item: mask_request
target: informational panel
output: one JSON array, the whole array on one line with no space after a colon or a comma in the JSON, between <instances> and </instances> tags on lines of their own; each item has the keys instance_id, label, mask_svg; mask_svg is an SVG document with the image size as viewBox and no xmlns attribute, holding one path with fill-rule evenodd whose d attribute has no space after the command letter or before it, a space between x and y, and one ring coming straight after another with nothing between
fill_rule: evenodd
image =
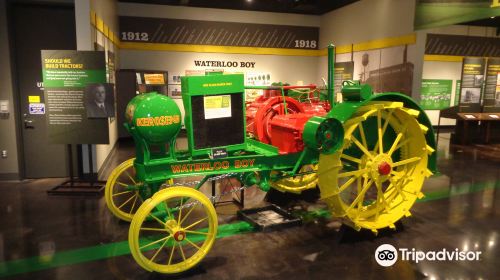
<instances>
[{"instance_id":1,"label":"informational panel","mask_svg":"<svg viewBox=\"0 0 500 280\"><path fill-rule=\"evenodd\" d=\"M354 66L354 61L349 61L351 62L341 62L335 63L334 68L335 66L334 73L334 93L339 93L341 90L343 80L344 81L349 80L353 80Z\"/></svg>"},{"instance_id":2,"label":"informational panel","mask_svg":"<svg viewBox=\"0 0 500 280\"><path fill-rule=\"evenodd\" d=\"M484 82L484 78L485 62L484 58L466 57L463 61L462 69L461 88L460 93L459 112L481 112L481 103L482 87Z\"/></svg>"},{"instance_id":3,"label":"informational panel","mask_svg":"<svg viewBox=\"0 0 500 280\"><path fill-rule=\"evenodd\" d=\"M461 80L456 80L455 87L454 104L454 106L457 106L459 104L460 98L460 92L461 84Z\"/></svg>"},{"instance_id":4,"label":"informational panel","mask_svg":"<svg viewBox=\"0 0 500 280\"><path fill-rule=\"evenodd\" d=\"M161 94L168 95L168 84L167 86L168 78L168 71L142 70L137 70L136 74L137 92L141 93L152 92L157 92Z\"/></svg>"},{"instance_id":5,"label":"informational panel","mask_svg":"<svg viewBox=\"0 0 500 280\"><path fill-rule=\"evenodd\" d=\"M450 107L450 102L452 91L453 80L431 79L423 79L421 87L421 97L420 104L423 109L430 110L438 110Z\"/></svg>"},{"instance_id":6,"label":"informational panel","mask_svg":"<svg viewBox=\"0 0 500 280\"><path fill-rule=\"evenodd\" d=\"M483 112L492 112L496 113L500 112L500 94L498 80L498 75L500 72L500 58L489 58L486 73L486 82L484 90L483 105Z\"/></svg>"},{"instance_id":7,"label":"informational panel","mask_svg":"<svg viewBox=\"0 0 500 280\"><path fill-rule=\"evenodd\" d=\"M229 22L205 21L177 19L136 17L120 16L119 18L120 38L122 42L139 42L173 44L205 45L226 46L254 47L277 48L306 49L318 49L319 31L319 27L294 26Z\"/></svg>"},{"instance_id":8,"label":"informational panel","mask_svg":"<svg viewBox=\"0 0 500 280\"><path fill-rule=\"evenodd\" d=\"M109 144L108 125L108 117L114 116L114 94L112 84L106 84L106 66L105 53L101 51L46 50L41 50L45 101L47 105L45 109L47 114L48 134L49 142L56 144Z\"/></svg>"}]
</instances>

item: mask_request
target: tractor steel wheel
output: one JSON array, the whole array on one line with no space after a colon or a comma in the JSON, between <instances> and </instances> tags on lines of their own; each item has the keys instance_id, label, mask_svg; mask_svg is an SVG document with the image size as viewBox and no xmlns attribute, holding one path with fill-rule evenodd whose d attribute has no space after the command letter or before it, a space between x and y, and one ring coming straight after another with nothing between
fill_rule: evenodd
<instances>
[{"instance_id":1,"label":"tractor steel wheel","mask_svg":"<svg viewBox=\"0 0 500 280\"><path fill-rule=\"evenodd\" d=\"M133 165L134 157L122 163L113 170L107 181L105 188L105 202L110 211L117 217L125 221L130 221L141 204L142 200L138 190L142 184L135 179L135 169Z\"/></svg>"},{"instance_id":2,"label":"tractor steel wheel","mask_svg":"<svg viewBox=\"0 0 500 280\"><path fill-rule=\"evenodd\" d=\"M318 166L317 164L311 165L303 165L300 170L296 176L280 179L274 181L270 179L270 185L275 189L284 192L289 192L299 194L303 191L315 188L317 184L318 180L317 172ZM279 171L273 171L270 176L278 175ZM302 175L301 173L307 173Z\"/></svg>"},{"instance_id":3,"label":"tractor steel wheel","mask_svg":"<svg viewBox=\"0 0 500 280\"><path fill-rule=\"evenodd\" d=\"M358 230L362 228L369 229L377 233L377 229L388 227L394 228L394 223L404 216L410 216L409 210L417 199L422 196L421 189L425 178L432 174L427 168L428 156L434 150L426 144L425 135L428 129L417 121L418 111L403 107L403 102L377 102L366 106L360 107L353 117L344 123L345 134L343 148L338 152L331 155L320 155L319 166L319 184L322 198L331 208L334 216L344 217L347 224Z\"/></svg>"},{"instance_id":4,"label":"tractor steel wheel","mask_svg":"<svg viewBox=\"0 0 500 280\"><path fill-rule=\"evenodd\" d=\"M138 264L146 270L169 274L179 273L188 270L200 262L210 250L215 240L217 232L217 216L214 208L210 201L203 193L188 187L172 187L160 191L144 202L134 216L129 231L129 244L132 255ZM177 204L182 198L189 202Z\"/></svg>"}]
</instances>

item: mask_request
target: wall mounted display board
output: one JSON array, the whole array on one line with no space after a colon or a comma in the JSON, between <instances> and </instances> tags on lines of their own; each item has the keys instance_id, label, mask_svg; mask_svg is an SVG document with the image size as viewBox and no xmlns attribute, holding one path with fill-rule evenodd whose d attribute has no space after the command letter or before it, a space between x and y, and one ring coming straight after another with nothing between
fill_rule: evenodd
<instances>
[{"instance_id":1,"label":"wall mounted display board","mask_svg":"<svg viewBox=\"0 0 500 280\"><path fill-rule=\"evenodd\" d=\"M351 62L339 62L335 63L334 68L334 93L339 93L341 89L342 85L342 82L348 80L353 80L354 68L354 61L349 61Z\"/></svg>"},{"instance_id":2,"label":"wall mounted display board","mask_svg":"<svg viewBox=\"0 0 500 280\"><path fill-rule=\"evenodd\" d=\"M137 90L136 88L137 93L143 93L150 92L154 91L168 96L168 84L167 86L168 78L168 72L166 71L146 70L142 71L137 69L136 76L136 82Z\"/></svg>"},{"instance_id":3,"label":"wall mounted display board","mask_svg":"<svg viewBox=\"0 0 500 280\"><path fill-rule=\"evenodd\" d=\"M108 60L107 67L107 81L110 83L115 83L115 56L114 52L108 51L107 54L107 62Z\"/></svg>"},{"instance_id":4,"label":"wall mounted display board","mask_svg":"<svg viewBox=\"0 0 500 280\"><path fill-rule=\"evenodd\" d=\"M114 116L114 94L112 84L106 84L106 68L105 53L101 51L46 50L41 50L45 101L47 105L47 121L49 142L56 144L109 144L108 117ZM100 104L99 109L104 109L105 114L93 109L91 105L95 105L95 101Z\"/></svg>"},{"instance_id":5,"label":"wall mounted display board","mask_svg":"<svg viewBox=\"0 0 500 280\"><path fill-rule=\"evenodd\" d=\"M483 112L500 112L500 93L498 81L498 77L500 72L500 58L489 58L486 70L486 75L483 102Z\"/></svg>"},{"instance_id":6,"label":"wall mounted display board","mask_svg":"<svg viewBox=\"0 0 500 280\"><path fill-rule=\"evenodd\" d=\"M252 47L277 48L304 49L318 49L319 33L319 27L277 25L265 24L256 24L233 22L202 21L194 20L136 17L120 16L119 20L120 38L122 42L150 43L171 44L202 45L227 46Z\"/></svg>"},{"instance_id":7,"label":"wall mounted display board","mask_svg":"<svg viewBox=\"0 0 500 280\"><path fill-rule=\"evenodd\" d=\"M455 85L454 103L453 105L456 106L459 104L460 96L461 80L456 80Z\"/></svg>"},{"instance_id":8,"label":"wall mounted display board","mask_svg":"<svg viewBox=\"0 0 500 280\"><path fill-rule=\"evenodd\" d=\"M272 74L269 72L244 72L245 78L245 86L272 86ZM260 89L245 89L245 102L252 102L256 100L260 96L264 95L264 90Z\"/></svg>"},{"instance_id":9,"label":"wall mounted display board","mask_svg":"<svg viewBox=\"0 0 500 280\"><path fill-rule=\"evenodd\" d=\"M429 79L423 79L421 87L421 95L420 104L423 109L430 110L439 110L450 107L450 102L452 91L453 80Z\"/></svg>"},{"instance_id":10,"label":"wall mounted display board","mask_svg":"<svg viewBox=\"0 0 500 280\"><path fill-rule=\"evenodd\" d=\"M463 59L462 69L462 73L460 94L459 111L462 112L481 112L481 103L482 89L484 81L485 59L483 58L467 57Z\"/></svg>"},{"instance_id":11,"label":"wall mounted display board","mask_svg":"<svg viewBox=\"0 0 500 280\"><path fill-rule=\"evenodd\" d=\"M401 46L358 52L354 53L353 58L355 65L355 77L360 79L362 83L368 84L372 87L374 92L378 93L385 92L398 92L412 97L412 92L414 65L413 57L408 55L409 50L414 46L405 45Z\"/></svg>"}]
</instances>

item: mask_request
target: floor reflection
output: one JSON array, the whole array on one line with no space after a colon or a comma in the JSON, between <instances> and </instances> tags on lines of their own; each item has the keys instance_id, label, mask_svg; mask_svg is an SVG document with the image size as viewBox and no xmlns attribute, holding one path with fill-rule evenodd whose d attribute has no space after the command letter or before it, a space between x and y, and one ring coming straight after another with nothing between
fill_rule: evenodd
<instances>
[{"instance_id":1,"label":"floor reflection","mask_svg":"<svg viewBox=\"0 0 500 280\"><path fill-rule=\"evenodd\" d=\"M129 254L127 240L129 225L112 217L102 198L62 197L48 197L45 192L65 179L28 180L21 182L0 182L0 276L16 272L15 279L214 279L329 279L333 277L340 279L496 279L500 273L500 268L497 264L500 254L498 246L500 230L500 160L476 147L449 146L449 134L443 133L439 142L438 157L439 174L430 178L426 183L423 190L426 196L412 208L413 216L397 224L397 230L380 231L378 237L367 231L357 232L327 218L308 219L304 226L276 232L240 234L217 240L212 250L197 268L187 273L172 278L144 271L137 265ZM482 251L479 262L455 261L423 261L418 263L398 260L392 268L384 268L375 263L374 254L377 247L385 242L399 248L413 248L424 251L451 250ZM129 142L123 142L101 175L104 179L116 165L133 156L133 145ZM234 214L237 208L229 203L220 205L217 210L221 224L236 222ZM254 206L262 203L265 194L255 189L249 189L245 197L246 205ZM300 209L321 209L324 205L296 199ZM211 184L202 187L205 194L211 194ZM217 191L228 188L227 184L219 187ZM35 268L40 270L27 273Z\"/></svg>"}]
</instances>

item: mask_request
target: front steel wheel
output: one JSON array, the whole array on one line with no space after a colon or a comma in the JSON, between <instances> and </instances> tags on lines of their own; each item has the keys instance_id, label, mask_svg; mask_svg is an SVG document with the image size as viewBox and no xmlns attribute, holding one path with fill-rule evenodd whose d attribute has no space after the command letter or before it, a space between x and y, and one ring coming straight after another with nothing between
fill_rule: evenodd
<instances>
[{"instance_id":1,"label":"front steel wheel","mask_svg":"<svg viewBox=\"0 0 500 280\"><path fill-rule=\"evenodd\" d=\"M129 232L129 245L133 257L140 266L149 271L167 274L176 274L190 269L200 262L210 250L216 238L218 224L215 209L209 199L202 193L194 189L186 187L172 187L160 191L144 202L133 217Z\"/></svg>"},{"instance_id":2,"label":"front steel wheel","mask_svg":"<svg viewBox=\"0 0 500 280\"><path fill-rule=\"evenodd\" d=\"M143 184L136 179L136 173L133 164L135 159L131 158L121 164L113 170L107 181L105 188L105 202L110 211L118 218L125 221L130 222L132 218L142 202L142 198L139 191Z\"/></svg>"}]
</instances>

